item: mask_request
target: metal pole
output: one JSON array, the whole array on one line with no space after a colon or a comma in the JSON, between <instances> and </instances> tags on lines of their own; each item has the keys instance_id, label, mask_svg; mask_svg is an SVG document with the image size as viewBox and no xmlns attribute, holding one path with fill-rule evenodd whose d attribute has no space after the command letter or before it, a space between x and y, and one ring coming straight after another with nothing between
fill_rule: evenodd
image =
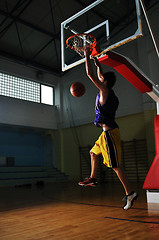
<instances>
[{"instance_id":1,"label":"metal pole","mask_svg":"<svg viewBox=\"0 0 159 240\"><path fill-rule=\"evenodd\" d=\"M159 49L157 45L155 37L152 29L150 21L148 16L147 11L144 4L143 0L140 0L141 5L146 19L148 27L149 27L149 29L154 45L159 59Z\"/></svg>"},{"instance_id":2,"label":"metal pole","mask_svg":"<svg viewBox=\"0 0 159 240\"><path fill-rule=\"evenodd\" d=\"M147 24L149 28L150 33L155 47L157 55L158 55L158 59L159 57L159 49L157 45L155 37L153 32L149 18L144 4L143 0L140 0L141 5L147 22ZM156 104L157 110L157 115L159 115L159 103L157 100Z\"/></svg>"},{"instance_id":3,"label":"metal pole","mask_svg":"<svg viewBox=\"0 0 159 240\"><path fill-rule=\"evenodd\" d=\"M52 4L51 0L49 0L50 10L51 8L51 14L53 27L53 31L55 34L56 30L54 18L54 16ZM60 64L58 55L57 46L55 39L54 38L54 43L56 55L57 60L58 64L59 66Z\"/></svg>"}]
</instances>

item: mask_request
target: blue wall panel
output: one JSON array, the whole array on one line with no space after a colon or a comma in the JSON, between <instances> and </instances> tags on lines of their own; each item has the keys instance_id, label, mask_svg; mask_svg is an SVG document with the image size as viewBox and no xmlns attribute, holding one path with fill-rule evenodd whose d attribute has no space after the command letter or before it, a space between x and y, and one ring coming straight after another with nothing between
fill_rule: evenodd
<instances>
[{"instance_id":1,"label":"blue wall panel","mask_svg":"<svg viewBox=\"0 0 159 240\"><path fill-rule=\"evenodd\" d=\"M14 157L15 161L15 166L44 166L45 164L45 160L46 152L45 154L46 148L46 143L45 145L46 140L39 131L39 133L33 132L35 131L30 132L24 131L20 129L19 130L15 129L0 129L0 156L13 157Z\"/></svg>"}]
</instances>

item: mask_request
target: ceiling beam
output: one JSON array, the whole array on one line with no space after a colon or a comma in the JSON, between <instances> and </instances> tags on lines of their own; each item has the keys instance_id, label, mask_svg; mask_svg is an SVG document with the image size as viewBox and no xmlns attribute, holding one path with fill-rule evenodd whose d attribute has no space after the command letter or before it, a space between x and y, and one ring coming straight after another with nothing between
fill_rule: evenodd
<instances>
[{"instance_id":1,"label":"ceiling beam","mask_svg":"<svg viewBox=\"0 0 159 240\"><path fill-rule=\"evenodd\" d=\"M26 21L18 17L14 16L11 14L10 13L9 18L12 19L14 21L16 21L21 24L30 28L46 35L53 38L60 40L60 30L58 33L54 34L45 30L34 25L33 24ZM0 9L0 15L4 16L8 16L8 13Z\"/></svg>"},{"instance_id":2,"label":"ceiling beam","mask_svg":"<svg viewBox=\"0 0 159 240\"><path fill-rule=\"evenodd\" d=\"M0 24L1 27L4 23L5 23L9 16L11 14L15 11L20 7L20 5L24 3L24 0L19 0L15 5L10 12L8 10L8 15L4 18Z\"/></svg>"},{"instance_id":3,"label":"ceiling beam","mask_svg":"<svg viewBox=\"0 0 159 240\"><path fill-rule=\"evenodd\" d=\"M5 34L12 25L13 24L16 22L16 18L15 20L13 19L12 18L12 22L11 22L5 27L0 31L1 37L2 38L4 34ZM20 11L16 17L17 18L21 15L32 2L34 0L29 0L29 2L27 2L27 3L21 11ZM5 17L4 21L1 23L2 27L5 21L6 20L10 17L12 12L14 11L12 10L11 12L7 14L6 19ZM13 9L16 10L17 10L18 6L17 6ZM22 1L17 2L19 3Z\"/></svg>"}]
</instances>

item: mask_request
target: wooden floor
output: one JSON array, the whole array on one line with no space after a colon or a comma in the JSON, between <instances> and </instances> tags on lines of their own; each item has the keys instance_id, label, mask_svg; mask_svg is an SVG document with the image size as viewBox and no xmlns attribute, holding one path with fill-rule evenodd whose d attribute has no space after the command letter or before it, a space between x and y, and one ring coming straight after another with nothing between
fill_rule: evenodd
<instances>
[{"instance_id":1,"label":"wooden floor","mask_svg":"<svg viewBox=\"0 0 159 240\"><path fill-rule=\"evenodd\" d=\"M132 240L136 239L141 240L159 240L159 208L158 204L154 205L157 207L148 210L146 200L145 192L139 184L137 190L134 185L134 189L139 191L139 199L135 203L132 209L125 211L121 208L123 204L121 200L125 194L120 184L116 184L112 185L108 184L99 184L96 188L86 187L80 187L75 183L65 183L63 184L48 184L43 186L39 186L7 188L0 188L0 240L107 240Z\"/></svg>"}]
</instances>

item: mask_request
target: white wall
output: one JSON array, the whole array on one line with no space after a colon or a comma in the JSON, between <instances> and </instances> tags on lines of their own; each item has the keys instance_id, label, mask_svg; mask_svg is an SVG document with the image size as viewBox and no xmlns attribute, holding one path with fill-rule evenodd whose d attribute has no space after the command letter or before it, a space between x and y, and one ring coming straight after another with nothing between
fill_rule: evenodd
<instances>
[{"instance_id":1,"label":"white wall","mask_svg":"<svg viewBox=\"0 0 159 240\"><path fill-rule=\"evenodd\" d=\"M52 75L48 73L44 73L38 76L38 71L32 68L26 67L13 62L9 62L1 59L0 62L0 71L6 73L14 75L39 82L48 84L55 87L55 106L52 106L16 99L3 96L0 96L0 124L9 124L14 125L34 127L48 129L56 129L59 121L59 108L61 100L60 82L60 78L56 76Z\"/></svg>"},{"instance_id":2,"label":"white wall","mask_svg":"<svg viewBox=\"0 0 159 240\"><path fill-rule=\"evenodd\" d=\"M0 96L0 123L3 124L15 125L41 128L52 129L57 129L58 114L57 111L56 107L53 107L48 105L40 104L32 102L25 101L7 97Z\"/></svg>"}]
</instances>

